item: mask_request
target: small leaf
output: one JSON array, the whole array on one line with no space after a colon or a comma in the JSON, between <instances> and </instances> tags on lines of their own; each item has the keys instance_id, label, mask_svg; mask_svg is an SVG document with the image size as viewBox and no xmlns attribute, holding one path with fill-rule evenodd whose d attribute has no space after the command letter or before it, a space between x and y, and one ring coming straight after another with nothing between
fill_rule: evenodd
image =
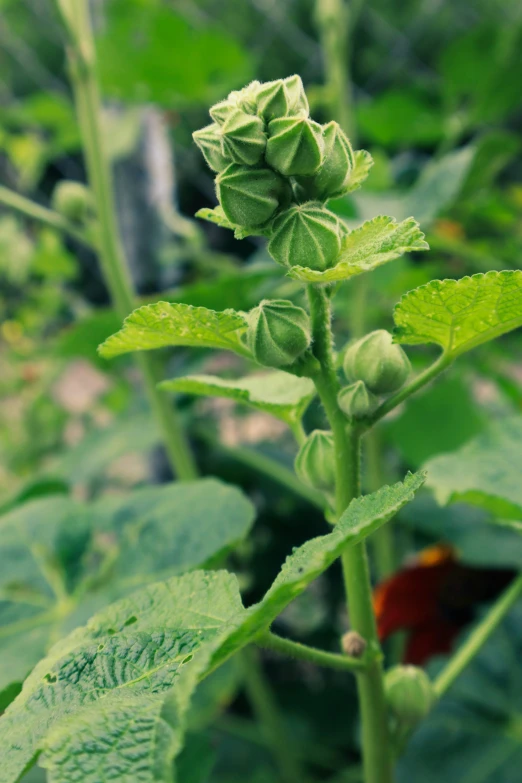
<instances>
[{"instance_id":1,"label":"small leaf","mask_svg":"<svg viewBox=\"0 0 522 783\"><path fill-rule=\"evenodd\" d=\"M346 547L358 543L388 521L405 505L413 499L415 493L425 481L425 474L420 472L415 474L408 474L403 482L399 482L392 486L385 486L372 494L354 499L341 517L331 533L310 540L296 550L288 557L275 581L261 601L248 609L240 625L223 644L214 657L214 662L218 663L246 643L248 639L267 629L284 608L300 594L343 553Z\"/></svg>"},{"instance_id":2,"label":"small leaf","mask_svg":"<svg viewBox=\"0 0 522 783\"><path fill-rule=\"evenodd\" d=\"M485 274L477 274L457 280L435 280L407 293L394 309L395 330L394 335L396 342L407 344L435 343L441 346L448 357L453 358L522 325L522 270L492 271Z\"/></svg>"},{"instance_id":3,"label":"small leaf","mask_svg":"<svg viewBox=\"0 0 522 783\"><path fill-rule=\"evenodd\" d=\"M248 351L240 341L240 335L247 327L246 319L238 312L228 311L218 312L201 307L196 307L177 303L159 302L140 307L125 319L122 329L110 337L100 346L99 351L103 357L109 358L133 351L154 349L169 346L188 346L227 349L235 351L243 355L248 355Z\"/></svg>"},{"instance_id":4,"label":"small leaf","mask_svg":"<svg viewBox=\"0 0 522 783\"><path fill-rule=\"evenodd\" d=\"M271 414L289 423L294 423L300 420L309 404L315 395L315 387L310 379L297 377L284 372L271 372L234 380L224 380L218 377L206 375L197 375L165 381L160 384L160 388L167 391L176 391L182 393L230 398Z\"/></svg>"},{"instance_id":5,"label":"small leaf","mask_svg":"<svg viewBox=\"0 0 522 783\"><path fill-rule=\"evenodd\" d=\"M201 208L195 213L195 217L211 222L221 227L232 230L236 230L236 225L230 222L224 213L222 207L219 205L213 208Z\"/></svg>"},{"instance_id":6,"label":"small leaf","mask_svg":"<svg viewBox=\"0 0 522 783\"><path fill-rule=\"evenodd\" d=\"M516 416L497 422L486 432L473 439L462 448L450 454L441 455L427 462L425 466L428 473L428 485L433 491L438 502L443 505L454 502L463 501L486 509L499 517L517 520L522 520L522 483L520 479L520 466L522 459L522 417Z\"/></svg>"},{"instance_id":7,"label":"small leaf","mask_svg":"<svg viewBox=\"0 0 522 783\"><path fill-rule=\"evenodd\" d=\"M288 277L306 282L330 283L348 279L356 275L371 271L380 266L399 257L404 253L429 249L417 222L411 217L398 224L392 217L379 216L365 223L345 236L342 241L340 254L336 265L322 272L299 266L290 267Z\"/></svg>"},{"instance_id":8,"label":"small leaf","mask_svg":"<svg viewBox=\"0 0 522 783\"><path fill-rule=\"evenodd\" d=\"M372 156L365 150L359 150L354 152L354 165L350 176L349 183L345 191L347 193L352 192L360 188L367 178L374 163Z\"/></svg>"}]
</instances>

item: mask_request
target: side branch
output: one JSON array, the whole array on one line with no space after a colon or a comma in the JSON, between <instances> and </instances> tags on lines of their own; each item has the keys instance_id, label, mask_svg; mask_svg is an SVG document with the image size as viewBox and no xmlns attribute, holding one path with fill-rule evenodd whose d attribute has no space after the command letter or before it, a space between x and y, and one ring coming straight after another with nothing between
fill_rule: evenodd
<instances>
[{"instance_id":1,"label":"side branch","mask_svg":"<svg viewBox=\"0 0 522 783\"><path fill-rule=\"evenodd\" d=\"M28 218L33 219L43 224L60 232L68 235L92 249L96 249L94 241L80 228L76 226L61 215L53 210L46 208L27 198L5 187L0 186L0 203L14 210Z\"/></svg>"},{"instance_id":2,"label":"side branch","mask_svg":"<svg viewBox=\"0 0 522 783\"><path fill-rule=\"evenodd\" d=\"M357 658L350 656L328 652L280 637L270 632L266 633L256 638L255 643L260 647L274 651L289 657L310 662L320 666L356 673L365 670L366 664L364 658Z\"/></svg>"}]
</instances>

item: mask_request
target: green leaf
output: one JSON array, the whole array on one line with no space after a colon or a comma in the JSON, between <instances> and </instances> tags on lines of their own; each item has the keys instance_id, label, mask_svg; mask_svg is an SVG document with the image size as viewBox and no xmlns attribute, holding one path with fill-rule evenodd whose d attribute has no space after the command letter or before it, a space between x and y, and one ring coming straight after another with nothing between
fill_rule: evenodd
<instances>
[{"instance_id":1,"label":"green leaf","mask_svg":"<svg viewBox=\"0 0 522 783\"><path fill-rule=\"evenodd\" d=\"M501 518L522 520L522 483L520 479L520 466L522 458L522 416L507 418L492 425L488 431L482 434L454 453L439 456L427 462L425 466L428 473L428 485L434 492L436 498L441 505L458 501L463 501L486 509Z\"/></svg>"},{"instance_id":2,"label":"green leaf","mask_svg":"<svg viewBox=\"0 0 522 783\"><path fill-rule=\"evenodd\" d=\"M219 205L212 209L208 208L202 208L195 213L195 216L213 223L221 227L228 229L233 230L235 238L239 240L254 235L264 235L264 232L258 228L250 229L239 226L229 221L220 205Z\"/></svg>"},{"instance_id":3,"label":"green leaf","mask_svg":"<svg viewBox=\"0 0 522 783\"><path fill-rule=\"evenodd\" d=\"M220 312L178 303L159 302L140 307L125 319L122 329L110 337L100 346L99 351L103 357L109 358L133 351L154 349L169 346L186 346L229 349L248 356L248 352L240 340L240 335L246 328L246 319L239 313L231 310Z\"/></svg>"},{"instance_id":4,"label":"green leaf","mask_svg":"<svg viewBox=\"0 0 522 783\"><path fill-rule=\"evenodd\" d=\"M3 750L0 783L14 783L40 752L39 760L53 783L69 783L80 774L82 783L98 783L172 780L172 762L181 745L185 716L193 690L206 666L211 652L230 631L230 625L243 611L235 577L224 572L197 572L152 585L102 611L54 647L28 678L21 693L0 721L0 740Z\"/></svg>"},{"instance_id":5,"label":"green leaf","mask_svg":"<svg viewBox=\"0 0 522 783\"><path fill-rule=\"evenodd\" d=\"M281 571L261 602L248 609L241 624L214 656L214 662L218 663L245 644L247 640L267 629L285 607L301 593L342 554L346 547L358 543L391 519L401 508L413 499L415 493L425 481L425 473L407 474L404 481L391 486L385 486L373 493L353 500L335 526L331 533L309 540L290 555L284 564Z\"/></svg>"},{"instance_id":6,"label":"green leaf","mask_svg":"<svg viewBox=\"0 0 522 783\"><path fill-rule=\"evenodd\" d=\"M395 328L394 337L396 342L407 344L435 343L441 346L448 357L453 358L522 325L522 270L495 271L455 280L435 280L406 294L394 309Z\"/></svg>"},{"instance_id":7,"label":"green leaf","mask_svg":"<svg viewBox=\"0 0 522 783\"><path fill-rule=\"evenodd\" d=\"M85 620L97 607L124 594L139 585L201 566L222 555L247 535L253 520L253 506L239 491L212 478L199 481L173 484L142 489L123 497L107 497L85 506L65 497L51 497L29 502L0 518L0 694L11 682L21 682L44 653L51 643Z\"/></svg>"},{"instance_id":8,"label":"green leaf","mask_svg":"<svg viewBox=\"0 0 522 783\"><path fill-rule=\"evenodd\" d=\"M271 372L234 380L224 380L214 376L204 375L197 375L165 381L160 384L160 389L190 394L230 398L277 417L290 424L300 421L306 409L315 395L315 388L311 379L295 377L284 372Z\"/></svg>"},{"instance_id":9,"label":"green leaf","mask_svg":"<svg viewBox=\"0 0 522 783\"><path fill-rule=\"evenodd\" d=\"M404 253L430 249L414 218L409 218L398 224L392 217L380 216L366 222L343 237L339 258L335 266L322 272L299 266L292 266L287 274L291 278L307 282L330 283L348 279L356 275L371 271L380 266L399 257Z\"/></svg>"}]
</instances>

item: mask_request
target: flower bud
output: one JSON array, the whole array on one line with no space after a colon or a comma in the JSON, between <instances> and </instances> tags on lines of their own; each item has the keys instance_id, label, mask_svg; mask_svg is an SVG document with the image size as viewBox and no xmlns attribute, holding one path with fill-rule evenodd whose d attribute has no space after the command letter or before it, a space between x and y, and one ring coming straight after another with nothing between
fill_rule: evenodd
<instances>
[{"instance_id":1,"label":"flower bud","mask_svg":"<svg viewBox=\"0 0 522 783\"><path fill-rule=\"evenodd\" d=\"M356 381L356 382L340 390L337 398L339 407L349 420L358 420L363 419L370 415L375 409L377 405L377 398L370 392L362 381Z\"/></svg>"},{"instance_id":2,"label":"flower bud","mask_svg":"<svg viewBox=\"0 0 522 783\"><path fill-rule=\"evenodd\" d=\"M228 166L216 179L217 195L226 217L233 224L244 227L250 227L262 225L272 217L280 205L288 196L288 184L276 173L268 169L243 166L234 163Z\"/></svg>"},{"instance_id":3,"label":"flower bud","mask_svg":"<svg viewBox=\"0 0 522 783\"><path fill-rule=\"evenodd\" d=\"M284 117L288 112L288 95L283 79L275 80L260 85L256 95L257 111L258 115L268 122L276 118Z\"/></svg>"},{"instance_id":4,"label":"flower bud","mask_svg":"<svg viewBox=\"0 0 522 783\"><path fill-rule=\"evenodd\" d=\"M309 113L309 106L308 102L302 81L299 75L294 75L283 79L285 89L287 94L288 114L297 115L303 114L308 117Z\"/></svg>"},{"instance_id":5,"label":"flower bud","mask_svg":"<svg viewBox=\"0 0 522 783\"><path fill-rule=\"evenodd\" d=\"M266 150L266 160L268 164L286 176L298 175L311 176L317 171L323 162L324 144L321 125L304 116L293 116L275 119L270 122L268 128L268 140Z\"/></svg>"},{"instance_id":6,"label":"flower bud","mask_svg":"<svg viewBox=\"0 0 522 783\"><path fill-rule=\"evenodd\" d=\"M350 381L360 380L364 382L370 391L378 395L389 394L401 388L410 374L411 366L408 358L401 347L393 343L391 334L385 330L377 330L367 335L349 347L345 354L343 366L346 377Z\"/></svg>"},{"instance_id":7,"label":"flower bud","mask_svg":"<svg viewBox=\"0 0 522 783\"><path fill-rule=\"evenodd\" d=\"M209 167L214 171L219 172L224 170L231 162L230 158L223 154L223 150L221 132L219 127L215 122L193 133L193 138L204 157Z\"/></svg>"},{"instance_id":8,"label":"flower bud","mask_svg":"<svg viewBox=\"0 0 522 783\"><path fill-rule=\"evenodd\" d=\"M302 205L294 205L280 214L274 221L268 250L275 261L287 267L297 265L320 271L331 268L339 254L341 246L342 226L337 216L317 203L309 202Z\"/></svg>"},{"instance_id":9,"label":"flower bud","mask_svg":"<svg viewBox=\"0 0 522 783\"><path fill-rule=\"evenodd\" d=\"M221 128L222 141L224 154L232 161L249 165L254 165L259 162L264 153L266 145L266 137L262 120L257 116L248 114L240 109L235 109L227 117Z\"/></svg>"},{"instance_id":10,"label":"flower bud","mask_svg":"<svg viewBox=\"0 0 522 783\"><path fill-rule=\"evenodd\" d=\"M342 195L349 181L354 164L354 154L350 142L337 122L333 121L324 127L323 133L325 148L323 164L313 179L316 197L322 201Z\"/></svg>"},{"instance_id":11,"label":"flower bud","mask_svg":"<svg viewBox=\"0 0 522 783\"><path fill-rule=\"evenodd\" d=\"M267 367L281 367L291 364L303 354L309 346L311 341L311 330L309 317L305 310L286 300L264 300L248 314L248 327L246 335L247 344L257 362Z\"/></svg>"},{"instance_id":12,"label":"flower bud","mask_svg":"<svg viewBox=\"0 0 522 783\"><path fill-rule=\"evenodd\" d=\"M395 666L388 671L385 676L385 688L388 705L392 713L399 722L413 727L423 719L430 711L435 700L435 696L433 686L428 676L422 669L410 665L408 666Z\"/></svg>"},{"instance_id":13,"label":"flower bud","mask_svg":"<svg viewBox=\"0 0 522 783\"><path fill-rule=\"evenodd\" d=\"M333 493L335 489L335 456L333 436L330 431L314 430L307 438L301 447L296 457L295 464L295 469L298 476L303 482L325 493Z\"/></svg>"},{"instance_id":14,"label":"flower bud","mask_svg":"<svg viewBox=\"0 0 522 783\"><path fill-rule=\"evenodd\" d=\"M84 184L74 181L63 180L58 183L54 189L52 196L52 207L59 213L71 221L80 223L86 220L93 211L94 205L91 192Z\"/></svg>"},{"instance_id":15,"label":"flower bud","mask_svg":"<svg viewBox=\"0 0 522 783\"><path fill-rule=\"evenodd\" d=\"M248 114L256 114L256 97L257 91L261 84L257 81L253 81L243 89L230 92L227 98L211 107L209 111L211 118L219 125L223 125L226 121L231 113L238 109L240 109Z\"/></svg>"}]
</instances>

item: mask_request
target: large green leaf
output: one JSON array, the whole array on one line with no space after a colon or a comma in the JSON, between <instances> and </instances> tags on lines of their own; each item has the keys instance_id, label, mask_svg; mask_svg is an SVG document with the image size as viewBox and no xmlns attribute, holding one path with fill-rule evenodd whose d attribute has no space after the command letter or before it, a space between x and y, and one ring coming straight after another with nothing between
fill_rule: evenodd
<instances>
[{"instance_id":1,"label":"large green leaf","mask_svg":"<svg viewBox=\"0 0 522 783\"><path fill-rule=\"evenodd\" d=\"M292 266L287 274L292 278L306 282L330 283L348 279L356 275L371 271L379 266L395 259L407 252L427 250L429 247L415 219L410 217L398 224L392 217L379 216L348 233L343 239L340 254L336 265L324 271L318 271L300 266Z\"/></svg>"},{"instance_id":2,"label":"large green leaf","mask_svg":"<svg viewBox=\"0 0 522 783\"><path fill-rule=\"evenodd\" d=\"M277 371L234 380L224 380L214 376L204 375L196 375L165 381L159 387L168 391L175 391L189 394L222 397L229 398L252 407L269 413L291 424L300 420L309 404L315 395L315 387L310 379L296 377L284 372Z\"/></svg>"},{"instance_id":3,"label":"large green leaf","mask_svg":"<svg viewBox=\"0 0 522 783\"><path fill-rule=\"evenodd\" d=\"M21 682L54 641L82 622L98 607L128 592L132 588L158 578L184 572L207 563L244 538L253 522L253 507L240 491L213 479L146 488L122 497L108 497L89 505L79 504L66 497L46 498L29 502L0 518L0 695L12 682Z\"/></svg>"},{"instance_id":4,"label":"large green leaf","mask_svg":"<svg viewBox=\"0 0 522 783\"><path fill-rule=\"evenodd\" d=\"M154 349L169 346L188 346L227 349L246 355L248 351L240 341L240 335L246 328L246 320L240 313L229 310L218 312L205 308L177 303L159 302L140 307L125 319L122 329L107 339L98 349L103 357L108 358L133 351Z\"/></svg>"},{"instance_id":5,"label":"large green leaf","mask_svg":"<svg viewBox=\"0 0 522 783\"><path fill-rule=\"evenodd\" d=\"M0 721L0 743L5 753L0 772L0 783L13 783L40 752L42 765L48 769L52 783L67 783L81 772L82 782L171 781L171 763L180 746L189 699L203 673L219 664L269 626L279 613L340 555L347 545L356 543L383 524L412 498L425 479L422 474L408 475L405 481L353 501L330 534L308 541L288 558L281 572L262 601L246 611L241 604L237 581L230 573L198 571L148 586L100 612L85 627L77 629L56 645L30 675L22 691Z\"/></svg>"},{"instance_id":6,"label":"large green leaf","mask_svg":"<svg viewBox=\"0 0 522 783\"><path fill-rule=\"evenodd\" d=\"M448 357L453 358L522 325L522 270L500 272L494 271L456 280L435 280L406 294L396 306L394 312L395 327L394 336L396 342L408 344L436 343L441 346Z\"/></svg>"},{"instance_id":7,"label":"large green leaf","mask_svg":"<svg viewBox=\"0 0 522 783\"><path fill-rule=\"evenodd\" d=\"M497 422L485 432L454 453L441 455L427 462L425 467L428 473L428 485L432 488L439 503L444 504L459 501L463 501L485 508L497 516L522 521L522 483L521 479L522 449L522 417L516 415Z\"/></svg>"},{"instance_id":8,"label":"large green leaf","mask_svg":"<svg viewBox=\"0 0 522 783\"><path fill-rule=\"evenodd\" d=\"M229 632L230 627L243 612L235 577L224 572L197 572L152 585L104 610L55 646L28 678L21 693L0 721L0 739L3 751L0 783L14 783L40 752L40 764L47 768L51 783L66 783L79 778L83 783L157 781L172 781L172 762L181 745L185 715L194 689L213 649Z\"/></svg>"}]
</instances>

